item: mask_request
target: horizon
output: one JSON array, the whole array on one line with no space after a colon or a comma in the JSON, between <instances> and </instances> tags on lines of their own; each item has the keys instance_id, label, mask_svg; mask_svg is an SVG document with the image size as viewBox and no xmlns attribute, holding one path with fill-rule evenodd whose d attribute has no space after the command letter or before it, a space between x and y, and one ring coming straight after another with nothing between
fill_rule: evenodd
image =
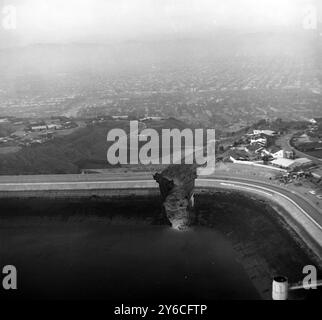
<instances>
[{"instance_id":1,"label":"horizon","mask_svg":"<svg viewBox=\"0 0 322 320\"><path fill-rule=\"evenodd\" d=\"M108 1L98 0L91 1L87 0L71 0L64 4L61 0L52 1L48 0L7 0L0 2L0 12L2 12L2 27L0 27L0 47L11 47L42 43L100 43L133 41L144 41L154 38L167 38L174 39L188 36L203 37L223 33L238 34L276 32L285 33L299 33L302 29L313 30L319 29L319 4L314 0L263 0L259 2L254 0L231 0L227 1L217 0L213 1L207 0L198 1L194 0L183 1L137 0ZM7 29L9 18L13 18L11 28ZM7 6L15 10L10 11ZM8 18L9 13L14 15Z\"/></svg>"}]
</instances>

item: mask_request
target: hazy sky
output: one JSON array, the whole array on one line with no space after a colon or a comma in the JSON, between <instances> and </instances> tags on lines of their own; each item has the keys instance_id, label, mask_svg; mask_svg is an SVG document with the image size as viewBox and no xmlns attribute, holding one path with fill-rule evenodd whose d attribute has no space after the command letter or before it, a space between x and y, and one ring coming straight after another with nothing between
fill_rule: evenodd
<instances>
[{"instance_id":1,"label":"hazy sky","mask_svg":"<svg viewBox=\"0 0 322 320\"><path fill-rule=\"evenodd\" d=\"M0 13L5 5L14 5L17 10L17 30L7 31L0 24L0 41L9 41L13 39L25 42L47 42L110 39L119 39L138 38L147 36L177 34L190 34L216 31L225 28L240 30L255 31L274 28L287 28L301 25L308 4L314 3L314 0L0 0ZM2 12L2 21L5 16Z\"/></svg>"}]
</instances>

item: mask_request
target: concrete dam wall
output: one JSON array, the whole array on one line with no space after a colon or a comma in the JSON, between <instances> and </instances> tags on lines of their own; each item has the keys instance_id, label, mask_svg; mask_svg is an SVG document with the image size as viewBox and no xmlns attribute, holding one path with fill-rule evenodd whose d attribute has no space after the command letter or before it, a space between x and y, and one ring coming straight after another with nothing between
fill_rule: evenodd
<instances>
[{"instance_id":1,"label":"concrete dam wall","mask_svg":"<svg viewBox=\"0 0 322 320\"><path fill-rule=\"evenodd\" d=\"M156 181L152 180L152 175L148 174L135 174L127 176L114 175L66 175L44 176L29 176L1 177L0 182L0 198L59 198L63 199L74 198L81 198L100 197L117 199L118 198L160 196L159 186ZM283 217L296 231L306 242L310 242L310 246L313 247L315 252L322 258L322 228L320 224L306 213L309 208L313 212L313 207L308 207L304 200L305 210L297 203L302 199L297 200L296 196L290 194L286 195L280 192L284 190L276 190L272 186L262 187L251 182L247 183L223 180L213 178L211 179L196 179L195 184L195 194L203 193L207 193L209 189L214 190L238 191L254 195L276 204L283 208L285 213ZM320 215L318 211L314 215Z\"/></svg>"}]
</instances>

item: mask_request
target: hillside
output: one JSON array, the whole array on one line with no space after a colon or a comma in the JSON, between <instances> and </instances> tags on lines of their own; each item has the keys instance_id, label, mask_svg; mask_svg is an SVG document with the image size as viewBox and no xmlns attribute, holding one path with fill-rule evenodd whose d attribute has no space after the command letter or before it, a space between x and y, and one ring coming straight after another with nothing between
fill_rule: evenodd
<instances>
[{"instance_id":1,"label":"hillside","mask_svg":"<svg viewBox=\"0 0 322 320\"><path fill-rule=\"evenodd\" d=\"M80 173L82 168L88 168L95 169L99 168L104 169L112 167L107 163L106 154L108 147L112 142L107 143L106 139L108 131L114 128L124 129L127 133L129 130L129 121L105 121L105 122L89 126L82 128L67 136L57 138L44 144L24 148L17 153L0 156L0 175L40 174L57 174ZM189 128L189 126L178 120L171 118L167 120L157 121L151 121L146 123L147 127L154 128L159 131L163 128L177 128L181 130L185 128Z\"/></svg>"}]
</instances>

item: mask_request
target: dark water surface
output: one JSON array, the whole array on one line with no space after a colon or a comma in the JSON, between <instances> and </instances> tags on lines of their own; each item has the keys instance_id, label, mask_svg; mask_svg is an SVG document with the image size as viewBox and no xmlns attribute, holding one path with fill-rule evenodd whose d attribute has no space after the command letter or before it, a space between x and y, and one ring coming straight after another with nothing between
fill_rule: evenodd
<instances>
[{"instance_id":1,"label":"dark water surface","mask_svg":"<svg viewBox=\"0 0 322 320\"><path fill-rule=\"evenodd\" d=\"M184 299L189 298L198 299L259 298L241 265L236 262L233 250L223 238L212 230L200 227L185 233L179 233L166 227L156 226L103 226L93 223L67 226L60 225L24 228L23 233L10 230L0 235L8 239L1 251L8 261L20 270L20 288L24 294L46 297L75 297L106 298L120 300L146 299L159 297Z\"/></svg>"},{"instance_id":2,"label":"dark water surface","mask_svg":"<svg viewBox=\"0 0 322 320\"><path fill-rule=\"evenodd\" d=\"M153 217L159 213L160 203L158 199L129 199L125 201L112 201L93 199L53 200L54 199L0 200L0 265L13 264L18 268L18 291L14 293L0 292L7 298L98 298L121 301L171 299L178 301L214 300L223 299L257 299L261 297L258 290L254 285L254 278L257 274L248 272L254 268L270 268L270 261L275 261L273 257L265 257L257 245L251 246L251 239L248 231L234 219L231 210L224 210L225 198L221 201L221 214L218 195L216 207L212 208L205 200L210 198L198 199L197 210L201 223L187 232L178 232L166 226L152 225ZM289 245L289 253L293 255L293 263L282 265L291 275L298 274L303 263L310 262L308 258L289 236L282 235L279 244ZM261 216L258 207L254 206L253 211L240 201L238 219L248 219L249 224L254 223L247 215ZM267 217L263 224L278 236L281 232ZM213 218L208 221L205 217L205 204ZM251 253L246 250L247 246L252 247ZM270 278L262 280L270 282ZM239 215L244 211L244 217ZM247 260L249 253L251 258Z\"/></svg>"}]
</instances>

